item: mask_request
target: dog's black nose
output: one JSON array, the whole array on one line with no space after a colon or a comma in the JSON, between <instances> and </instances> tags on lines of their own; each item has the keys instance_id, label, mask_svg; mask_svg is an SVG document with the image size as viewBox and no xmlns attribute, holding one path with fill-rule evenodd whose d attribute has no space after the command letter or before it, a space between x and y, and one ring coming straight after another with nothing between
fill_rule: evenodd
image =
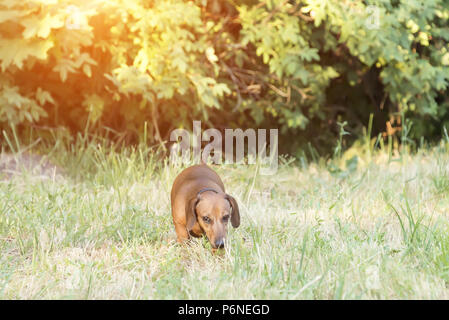
<instances>
[{"instance_id":1,"label":"dog's black nose","mask_svg":"<svg viewBox=\"0 0 449 320\"><path fill-rule=\"evenodd\" d=\"M216 240L215 243L215 247L218 248L223 248L224 246L224 239L218 239L220 240Z\"/></svg>"}]
</instances>

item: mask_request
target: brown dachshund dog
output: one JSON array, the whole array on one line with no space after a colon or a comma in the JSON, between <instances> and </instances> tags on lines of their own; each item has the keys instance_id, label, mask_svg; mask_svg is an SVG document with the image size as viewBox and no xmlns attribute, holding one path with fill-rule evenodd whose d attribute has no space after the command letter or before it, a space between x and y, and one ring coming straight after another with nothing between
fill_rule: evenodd
<instances>
[{"instance_id":1,"label":"brown dachshund dog","mask_svg":"<svg viewBox=\"0 0 449 320\"><path fill-rule=\"evenodd\" d=\"M199 237L205 234L214 249L223 248L227 232L228 222L230 220L233 227L237 228L240 224L239 208L235 199L225 193L225 189L223 183L218 174L205 164L191 166L182 171L176 178L173 184L171 192L171 203L173 220L175 227L178 242L182 242L189 239L189 234L195 237Z\"/></svg>"}]
</instances>

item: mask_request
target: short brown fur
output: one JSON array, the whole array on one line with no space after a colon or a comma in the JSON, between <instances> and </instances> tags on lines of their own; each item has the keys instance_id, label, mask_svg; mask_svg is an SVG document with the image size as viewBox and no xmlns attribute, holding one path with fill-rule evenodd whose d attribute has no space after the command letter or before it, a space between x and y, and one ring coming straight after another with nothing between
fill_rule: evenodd
<instances>
[{"instance_id":1,"label":"short brown fur","mask_svg":"<svg viewBox=\"0 0 449 320\"><path fill-rule=\"evenodd\" d=\"M202 164L189 167L182 171L176 178L173 184L171 192L171 203L173 220L178 242L182 242L189 239L189 235L199 237L205 234L211 243L213 248L223 248L227 232L228 222L230 220L233 227L236 228L240 225L240 217L238 205L235 199L226 193L223 183L218 174L205 164Z\"/></svg>"}]
</instances>

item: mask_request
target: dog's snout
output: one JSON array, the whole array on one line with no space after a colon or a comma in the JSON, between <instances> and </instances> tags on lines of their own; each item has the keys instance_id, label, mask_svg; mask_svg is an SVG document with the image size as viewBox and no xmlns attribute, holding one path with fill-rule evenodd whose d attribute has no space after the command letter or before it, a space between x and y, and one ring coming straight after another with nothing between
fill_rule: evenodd
<instances>
[{"instance_id":1,"label":"dog's snout","mask_svg":"<svg viewBox=\"0 0 449 320\"><path fill-rule=\"evenodd\" d=\"M219 239L214 242L216 243L214 243L216 248L223 248L224 246L224 239Z\"/></svg>"}]
</instances>

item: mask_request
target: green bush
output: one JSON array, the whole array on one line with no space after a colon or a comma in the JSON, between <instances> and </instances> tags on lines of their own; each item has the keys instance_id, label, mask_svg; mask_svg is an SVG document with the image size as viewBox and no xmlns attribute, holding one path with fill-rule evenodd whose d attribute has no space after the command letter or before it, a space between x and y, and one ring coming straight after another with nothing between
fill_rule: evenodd
<instances>
[{"instance_id":1,"label":"green bush","mask_svg":"<svg viewBox=\"0 0 449 320\"><path fill-rule=\"evenodd\" d=\"M360 134L361 126L368 124L369 113L374 113L378 130L385 130L385 123L393 113L402 113L415 122L414 137L440 135L440 125L448 119L449 43L449 1L351 1L310 0L294 2L268 0L264 6L241 6L240 11L242 26L242 43L252 43L256 48L256 54L262 57L274 79L271 84L277 87L286 97L275 93L271 101L272 113L284 127L305 129L307 125L325 144L327 131L338 129L337 121L347 120L354 131Z\"/></svg>"},{"instance_id":2,"label":"green bush","mask_svg":"<svg viewBox=\"0 0 449 320\"><path fill-rule=\"evenodd\" d=\"M289 143L286 152L310 142L325 151L338 133L338 122L347 121L349 131L356 137L367 123L370 113L374 113L374 131L386 131L385 125L392 115L401 114L414 122L413 137L440 137L442 125L449 124L449 0L408 1L390 0L375 1L323 0L284 1L156 0L152 1L120 0L87 2L80 0L5 0L0 5L0 126L7 127L10 122L25 128L31 124L41 126L64 126L75 132L83 129L108 127L127 134L132 142L147 123L152 143L167 139L172 128L190 126L193 118L213 127L278 127Z\"/></svg>"}]
</instances>

